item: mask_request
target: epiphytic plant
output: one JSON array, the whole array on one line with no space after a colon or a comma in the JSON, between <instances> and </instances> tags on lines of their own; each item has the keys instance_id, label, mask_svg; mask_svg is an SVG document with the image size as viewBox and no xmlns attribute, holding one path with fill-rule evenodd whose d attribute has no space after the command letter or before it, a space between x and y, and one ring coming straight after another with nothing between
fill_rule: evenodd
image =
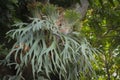
<instances>
[{"instance_id":1,"label":"epiphytic plant","mask_svg":"<svg viewBox=\"0 0 120 80\"><path fill-rule=\"evenodd\" d=\"M6 34L10 34L14 40L15 39L17 40L13 46L13 47L8 55L7 54L6 60L10 66L14 64L17 71L15 76L14 77L10 77L10 79L14 79L13 78L18 80L22 78L24 79L24 77L22 76L24 68L30 64L32 68L33 79L35 80L37 79L39 80L43 78L50 79L51 73L56 74L58 74L59 79L62 80L79 80L81 72L82 73L85 74L83 75L91 73L93 71L92 68L90 61L94 59L92 55L94 52L95 51L90 45L84 37L79 36L79 38L77 37L78 33L73 31L69 33L65 33L61 31L61 28L66 29L66 25L68 27L66 24L70 24L69 21L67 22L69 16L70 16L74 17L75 15L73 16L70 14L76 14L77 17L78 15L78 14L72 11L67 11L67 12L64 16L68 18L67 19L63 17L65 21L63 24L59 25L57 23L57 19L58 21L60 15L57 11L56 7L52 5L48 4L46 6L40 7L41 13L39 18L30 18L32 22L30 23L20 23L13 25L19 27L16 29L11 30ZM14 52L14 58L15 62L13 63L10 62L10 57ZM76 16L74 19L74 25L73 23L70 27L71 27L75 25L76 21L79 21ZM19 58L19 63L18 61ZM24 55L23 53L24 51Z\"/></svg>"}]
</instances>

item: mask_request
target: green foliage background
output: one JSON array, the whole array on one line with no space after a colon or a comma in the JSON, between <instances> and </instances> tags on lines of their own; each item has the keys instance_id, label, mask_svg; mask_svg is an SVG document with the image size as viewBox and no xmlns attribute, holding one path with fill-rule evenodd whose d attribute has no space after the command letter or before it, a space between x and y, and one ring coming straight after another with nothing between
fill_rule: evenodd
<instances>
[{"instance_id":1,"label":"green foliage background","mask_svg":"<svg viewBox=\"0 0 120 80\"><path fill-rule=\"evenodd\" d=\"M97 1L93 4L92 4L88 11L88 12L84 21L83 22L83 26L82 30L85 34L92 44L94 46L98 48L101 52L101 53L96 56L96 59L98 63L98 65L94 65L95 71L96 69L96 73L98 76L98 80L107 80L105 79L112 80L119 80L120 78L120 69L119 71L120 62L119 64L120 58L120 50L119 52L120 46L119 48L120 44L120 7L118 2L117 1L113 1L114 5L109 3L108 1L103 1L102 4L104 6L100 6L100 2L99 4Z\"/></svg>"}]
</instances>

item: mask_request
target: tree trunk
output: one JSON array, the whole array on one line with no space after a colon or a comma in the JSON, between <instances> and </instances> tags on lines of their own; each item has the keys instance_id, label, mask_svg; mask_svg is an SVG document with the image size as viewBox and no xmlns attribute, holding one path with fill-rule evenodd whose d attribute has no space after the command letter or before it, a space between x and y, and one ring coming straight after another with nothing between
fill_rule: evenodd
<instances>
[{"instance_id":1,"label":"tree trunk","mask_svg":"<svg viewBox=\"0 0 120 80\"><path fill-rule=\"evenodd\" d=\"M88 0L79 0L81 1L81 5L77 3L75 6L76 7L76 11L80 13L81 15L81 20L85 17L89 4Z\"/></svg>"}]
</instances>

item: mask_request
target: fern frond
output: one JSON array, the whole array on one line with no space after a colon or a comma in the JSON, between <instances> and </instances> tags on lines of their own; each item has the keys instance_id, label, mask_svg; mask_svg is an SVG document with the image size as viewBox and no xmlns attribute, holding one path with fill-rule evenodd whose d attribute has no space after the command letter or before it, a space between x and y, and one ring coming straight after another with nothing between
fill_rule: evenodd
<instances>
[{"instance_id":1,"label":"fern frond","mask_svg":"<svg viewBox=\"0 0 120 80\"><path fill-rule=\"evenodd\" d=\"M88 73L91 74L93 70L92 71L92 67L90 61L94 59L92 55L94 51L93 49L87 41L86 39L81 37L80 40L76 37L76 39L72 33L68 35L64 34L60 32L58 26L54 21L53 15L50 15L50 17L45 17L44 19L36 18L32 18L32 22L28 24L29 23L25 23L17 24L15 25L20 27L20 28L9 31L8 34L11 34L12 38L16 39L16 41L10 53L10 54L7 55L6 59L8 62L8 64L11 64L9 59L13 52L15 52L15 58L14 56L17 71L16 76L22 76L22 75L24 68L30 64L32 67L32 72L34 80L42 77L47 76L48 79L50 79L50 75L51 73L56 74L56 73L59 74L59 79L70 80L79 80L80 74L81 73L86 74L84 73ZM66 18L70 17L73 19L71 20L76 20L78 16L73 16L77 14L76 13L71 11L68 11L66 14ZM29 48L30 49L23 54L24 48L24 46L28 46ZM18 64L17 58L19 59L19 63ZM52 14L52 12L48 13L46 14ZM52 5L50 9L54 8L53 7ZM19 46L17 49L16 46ZM40 74L44 74L44 76L42 75ZM22 25L25 24L24 26ZM20 44L24 44L24 45L23 45Z\"/></svg>"}]
</instances>

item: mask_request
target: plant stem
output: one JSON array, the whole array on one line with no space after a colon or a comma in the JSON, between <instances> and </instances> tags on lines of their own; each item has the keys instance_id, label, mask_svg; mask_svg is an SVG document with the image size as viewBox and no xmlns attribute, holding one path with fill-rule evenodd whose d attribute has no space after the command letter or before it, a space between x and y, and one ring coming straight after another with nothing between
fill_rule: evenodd
<instances>
[{"instance_id":1,"label":"plant stem","mask_svg":"<svg viewBox=\"0 0 120 80\"><path fill-rule=\"evenodd\" d=\"M107 76L107 80L111 80L110 77L109 66L108 61L105 61L105 65Z\"/></svg>"}]
</instances>

